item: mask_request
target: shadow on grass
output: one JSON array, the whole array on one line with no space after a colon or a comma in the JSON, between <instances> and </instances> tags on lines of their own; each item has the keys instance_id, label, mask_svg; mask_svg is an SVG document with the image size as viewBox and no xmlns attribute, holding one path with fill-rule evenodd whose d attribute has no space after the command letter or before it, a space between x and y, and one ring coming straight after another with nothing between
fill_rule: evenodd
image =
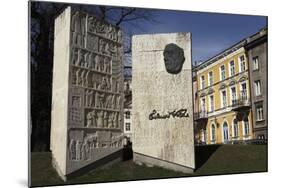
<instances>
[{"instance_id":1,"label":"shadow on grass","mask_svg":"<svg viewBox=\"0 0 281 188\"><path fill-rule=\"evenodd\" d=\"M132 146L132 142L129 141L127 145L126 144L123 150L123 161L125 161L133 159L133 153Z\"/></svg>"},{"instance_id":2,"label":"shadow on grass","mask_svg":"<svg viewBox=\"0 0 281 188\"><path fill-rule=\"evenodd\" d=\"M204 145L202 146L196 146L195 149L195 162L196 170L200 168L203 164L207 162L207 161L212 155L221 145Z\"/></svg>"}]
</instances>

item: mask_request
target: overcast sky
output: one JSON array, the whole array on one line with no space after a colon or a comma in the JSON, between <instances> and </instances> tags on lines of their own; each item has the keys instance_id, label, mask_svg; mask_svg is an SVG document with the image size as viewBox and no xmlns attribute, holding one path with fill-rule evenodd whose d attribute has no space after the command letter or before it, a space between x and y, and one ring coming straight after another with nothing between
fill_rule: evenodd
<instances>
[{"instance_id":1,"label":"overcast sky","mask_svg":"<svg viewBox=\"0 0 281 188\"><path fill-rule=\"evenodd\" d=\"M156 33L179 32L192 32L192 48L193 62L201 60L205 61L223 50L231 46L235 43L238 42L244 38L253 34L259 31L259 30L267 25L267 17L263 16L242 15L226 14L204 13L199 12L179 11L158 10L153 14L156 16L155 18L159 23L152 24L147 22L141 24L143 30L134 30L133 33L135 34Z\"/></svg>"}]
</instances>

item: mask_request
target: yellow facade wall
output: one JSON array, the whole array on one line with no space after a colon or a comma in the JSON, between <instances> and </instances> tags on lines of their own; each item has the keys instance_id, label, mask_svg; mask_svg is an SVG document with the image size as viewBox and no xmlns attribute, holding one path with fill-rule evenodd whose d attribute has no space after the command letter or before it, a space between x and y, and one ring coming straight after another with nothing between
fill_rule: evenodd
<instances>
[{"instance_id":1,"label":"yellow facade wall","mask_svg":"<svg viewBox=\"0 0 281 188\"><path fill-rule=\"evenodd\" d=\"M206 135L205 135L207 143L211 143L210 137L211 133L211 124L215 119L217 128L216 133L216 143L222 143L222 126L224 121L228 122L229 137L232 141L232 122L237 113L236 111L231 110L231 106L232 102L231 98L231 92L230 88L235 86L236 90L236 99L239 99L241 94L241 84L246 82L247 92L247 97L250 98L250 87L248 69L248 63L245 52L244 48L240 48L231 54L228 55L222 59L216 61L201 70L202 71L197 72L198 104L197 102L199 111L202 111L202 106L201 102L202 98L205 98L205 108L209 113L210 105L209 96L214 95L214 109L215 113L208 114L208 121L204 131L205 131ZM246 138L243 137L243 126L242 128L243 121L238 121L239 133L238 141L239 140L249 139L253 138L252 123L252 117L251 110L249 110L248 115L250 135ZM222 90L226 91L228 109L222 109L221 92ZM245 71L240 71L239 67L240 65L239 57L244 55L245 61ZM223 64L225 67L225 80L221 81L220 78L220 68ZM230 76L230 62L234 60L235 72L234 76ZM208 73L212 71L213 73L213 85L209 85ZM204 75L205 79L205 89L201 89L201 76ZM197 134L202 141L201 129ZM211 94L208 92L211 88L213 91ZM225 85L225 88L221 89L221 85ZM234 80L234 85L229 83Z\"/></svg>"},{"instance_id":2,"label":"yellow facade wall","mask_svg":"<svg viewBox=\"0 0 281 188\"><path fill-rule=\"evenodd\" d=\"M244 135L244 130L243 126L244 126L243 120L238 121L238 138L234 138L233 131L233 121L236 117L236 112L231 111L231 112L226 113L218 116L215 117L217 118L210 118L207 123L206 130L206 138L207 144L219 144L223 143L223 126L224 122L226 122L228 126L228 131L229 141L233 141L236 140L238 141L245 140L253 138L252 121L252 117L251 110L248 115L247 115L249 123L249 135ZM212 136L211 130L212 131L211 125L214 124L216 128L216 130L215 141L211 140Z\"/></svg>"}]
</instances>

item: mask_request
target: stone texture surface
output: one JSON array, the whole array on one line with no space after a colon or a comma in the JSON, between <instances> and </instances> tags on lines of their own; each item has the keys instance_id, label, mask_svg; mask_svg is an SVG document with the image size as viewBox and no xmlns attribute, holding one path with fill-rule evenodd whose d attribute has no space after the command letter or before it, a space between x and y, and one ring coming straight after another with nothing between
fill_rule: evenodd
<instances>
[{"instance_id":1,"label":"stone texture surface","mask_svg":"<svg viewBox=\"0 0 281 188\"><path fill-rule=\"evenodd\" d=\"M55 20L55 42L53 84L52 119L51 132L51 149L54 162L53 163L60 175L63 177L89 165L123 149L123 60L122 33L120 29L110 24L100 20L86 13L68 8Z\"/></svg>"},{"instance_id":2,"label":"stone texture surface","mask_svg":"<svg viewBox=\"0 0 281 188\"><path fill-rule=\"evenodd\" d=\"M69 83L68 85L69 75L69 62L70 50L69 46L70 26L70 8L67 8L55 21L55 30L54 53L53 81L52 101L51 122L51 141L50 148L52 152L53 162L59 174L62 176L66 174L67 134L68 95Z\"/></svg>"},{"instance_id":3,"label":"stone texture surface","mask_svg":"<svg viewBox=\"0 0 281 188\"><path fill-rule=\"evenodd\" d=\"M132 94L133 98L132 105L133 129L133 150L135 154L139 154L164 161L168 162L167 164L163 163L167 168L171 168L168 163L172 163L192 169L195 167L194 154L193 119L192 84L191 55L191 37L190 33L174 33L170 34L137 35L132 38L132 59L133 67ZM165 46L170 43L174 43L184 50L185 61L181 71L177 74L171 74L166 71L163 53ZM149 115L154 110L163 115L175 110L186 109L190 117L172 117L164 119L157 119L149 120ZM160 165L153 160L149 160L156 165ZM133 160L142 160L140 156ZM145 157L142 162L147 163Z\"/></svg>"}]
</instances>

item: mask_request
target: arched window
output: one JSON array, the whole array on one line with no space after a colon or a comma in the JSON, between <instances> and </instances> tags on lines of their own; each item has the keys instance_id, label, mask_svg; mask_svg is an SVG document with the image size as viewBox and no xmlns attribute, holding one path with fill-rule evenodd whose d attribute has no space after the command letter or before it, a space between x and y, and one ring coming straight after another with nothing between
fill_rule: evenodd
<instances>
[{"instance_id":1,"label":"arched window","mask_svg":"<svg viewBox=\"0 0 281 188\"><path fill-rule=\"evenodd\" d=\"M228 135L228 126L227 122L224 122L223 125L223 142L227 142L229 138L228 137L229 133Z\"/></svg>"},{"instance_id":2,"label":"arched window","mask_svg":"<svg viewBox=\"0 0 281 188\"><path fill-rule=\"evenodd\" d=\"M248 118L246 115L243 120L244 128L244 136L248 136L249 134L249 123Z\"/></svg>"},{"instance_id":3,"label":"arched window","mask_svg":"<svg viewBox=\"0 0 281 188\"><path fill-rule=\"evenodd\" d=\"M238 128L238 124L237 119L234 119L233 122L233 137L236 138L237 138L239 133Z\"/></svg>"},{"instance_id":4,"label":"arched window","mask_svg":"<svg viewBox=\"0 0 281 188\"><path fill-rule=\"evenodd\" d=\"M204 143L206 142L206 129L202 129L201 132L201 142Z\"/></svg>"},{"instance_id":5,"label":"arched window","mask_svg":"<svg viewBox=\"0 0 281 188\"><path fill-rule=\"evenodd\" d=\"M214 142L216 141L216 129L215 124L212 124L211 127L211 141Z\"/></svg>"}]
</instances>

